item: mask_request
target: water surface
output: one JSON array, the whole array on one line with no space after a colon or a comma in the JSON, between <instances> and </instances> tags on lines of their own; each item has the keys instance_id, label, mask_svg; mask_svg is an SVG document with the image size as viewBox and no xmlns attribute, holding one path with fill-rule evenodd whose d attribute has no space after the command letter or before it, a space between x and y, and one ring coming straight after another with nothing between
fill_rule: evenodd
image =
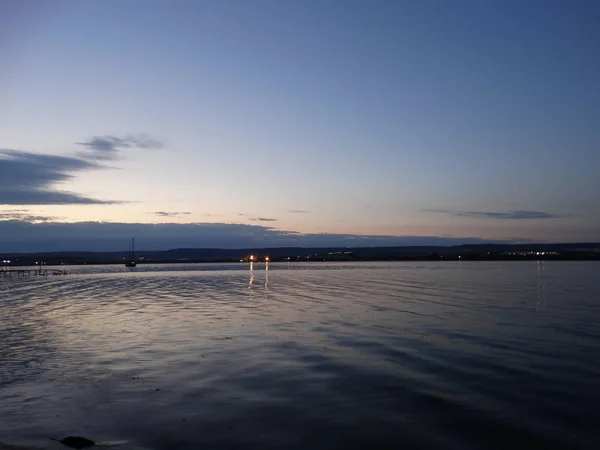
<instances>
[{"instance_id":1,"label":"water surface","mask_svg":"<svg viewBox=\"0 0 600 450\"><path fill-rule=\"evenodd\" d=\"M600 402L600 264L585 262L452 262L444 263L321 263L255 265L251 272L246 265L142 265L130 270L120 266L68 266L69 276L0 281L0 443L39 449L62 447L48 438L79 434L116 448L171 449L359 448L490 449L521 448L570 449L596 448L600 438L597 415Z\"/></svg>"}]
</instances>

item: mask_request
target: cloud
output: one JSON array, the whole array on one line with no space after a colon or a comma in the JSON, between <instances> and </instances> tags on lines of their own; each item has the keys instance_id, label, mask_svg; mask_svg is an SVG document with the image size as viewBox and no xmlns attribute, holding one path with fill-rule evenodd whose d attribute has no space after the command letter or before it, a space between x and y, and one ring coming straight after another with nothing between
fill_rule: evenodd
<instances>
[{"instance_id":1,"label":"cloud","mask_svg":"<svg viewBox=\"0 0 600 450\"><path fill-rule=\"evenodd\" d=\"M23 211L27 210L5 210L0 212L0 221L16 220L21 221L32 223L41 222L47 222L54 221L60 218L56 217L50 216L46 216L34 215ZM15 212L20 211L22 212Z\"/></svg>"},{"instance_id":2,"label":"cloud","mask_svg":"<svg viewBox=\"0 0 600 450\"><path fill-rule=\"evenodd\" d=\"M184 215L189 215L192 213L190 212L165 212L160 211L152 213L153 214L160 217L178 217Z\"/></svg>"},{"instance_id":3,"label":"cloud","mask_svg":"<svg viewBox=\"0 0 600 450\"><path fill-rule=\"evenodd\" d=\"M58 190L53 187L57 184L74 178L75 173L93 170L106 169L106 167L74 157L30 153L14 150L0 149L0 205L42 205L87 204L111 204L119 202L101 200L74 193Z\"/></svg>"},{"instance_id":4,"label":"cloud","mask_svg":"<svg viewBox=\"0 0 600 450\"><path fill-rule=\"evenodd\" d=\"M273 218L267 218L261 217L257 217L255 218L250 218L249 220L253 221L270 222L274 222L278 220L279 219Z\"/></svg>"},{"instance_id":5,"label":"cloud","mask_svg":"<svg viewBox=\"0 0 600 450\"><path fill-rule=\"evenodd\" d=\"M287 213L302 214L309 213L309 211L305 210L286 210Z\"/></svg>"},{"instance_id":6,"label":"cloud","mask_svg":"<svg viewBox=\"0 0 600 450\"><path fill-rule=\"evenodd\" d=\"M492 212L470 211L455 211L439 209L424 209L423 211L429 212L449 214L456 217L463 217L476 218L491 219L514 220L545 219L554 219L567 217L563 215L547 213L538 211L520 210L504 212Z\"/></svg>"},{"instance_id":7,"label":"cloud","mask_svg":"<svg viewBox=\"0 0 600 450\"><path fill-rule=\"evenodd\" d=\"M78 222L74 223L54 222L41 222L35 223L19 220L0 221L0 247L2 253L15 252L74 251L125 251L132 235L136 237L136 247L140 250L166 250L176 248L231 248L304 247L340 247L407 246L436 245L443 246L492 242L505 243L510 241L493 241L474 238L448 238L436 236L382 236L320 233L304 234L293 231L278 230L266 225L211 223L179 224L175 223L158 224L138 223Z\"/></svg>"},{"instance_id":8,"label":"cloud","mask_svg":"<svg viewBox=\"0 0 600 450\"><path fill-rule=\"evenodd\" d=\"M85 153L78 153L79 156L86 159L101 160L114 160L118 158L118 154L120 150L128 148L155 149L165 148L163 143L144 134L139 135L130 135L122 137L106 135L107 136L95 136L86 141L75 143L86 148L89 152Z\"/></svg>"}]
</instances>

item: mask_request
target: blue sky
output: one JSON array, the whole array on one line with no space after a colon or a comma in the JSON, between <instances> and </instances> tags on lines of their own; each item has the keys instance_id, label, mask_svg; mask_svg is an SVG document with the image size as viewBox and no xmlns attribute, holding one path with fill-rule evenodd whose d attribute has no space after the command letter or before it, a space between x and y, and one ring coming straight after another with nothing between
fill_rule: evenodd
<instances>
[{"instance_id":1,"label":"blue sky","mask_svg":"<svg viewBox=\"0 0 600 450\"><path fill-rule=\"evenodd\" d=\"M594 1L518 1L484 2L474 0L356 1L197 0L43 1L13 1L0 5L0 219L20 221L237 224L304 233L556 241L600 240L600 211L598 171L600 160L600 5Z\"/></svg>"}]
</instances>

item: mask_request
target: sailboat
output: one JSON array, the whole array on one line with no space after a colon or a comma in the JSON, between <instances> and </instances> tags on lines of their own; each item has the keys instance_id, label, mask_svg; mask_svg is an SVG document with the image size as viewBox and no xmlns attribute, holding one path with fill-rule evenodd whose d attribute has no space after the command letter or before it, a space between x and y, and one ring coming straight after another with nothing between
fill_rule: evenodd
<instances>
[{"instance_id":1,"label":"sailboat","mask_svg":"<svg viewBox=\"0 0 600 450\"><path fill-rule=\"evenodd\" d=\"M133 237L129 247L129 256L128 254L129 259L125 264L126 267L136 267L135 255L135 251L134 247L135 245L135 241Z\"/></svg>"}]
</instances>

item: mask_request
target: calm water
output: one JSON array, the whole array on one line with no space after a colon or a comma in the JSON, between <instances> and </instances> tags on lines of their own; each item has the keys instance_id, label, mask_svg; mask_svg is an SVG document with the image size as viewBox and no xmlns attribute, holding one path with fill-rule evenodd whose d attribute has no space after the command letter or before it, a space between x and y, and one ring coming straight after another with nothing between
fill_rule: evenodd
<instances>
[{"instance_id":1,"label":"calm water","mask_svg":"<svg viewBox=\"0 0 600 450\"><path fill-rule=\"evenodd\" d=\"M0 280L0 443L0 448L62 448L48 438L81 435L117 449L306 449L359 448L420 449L597 448L600 441L600 264L594 263L455 263L291 264L256 265L250 272L247 265L142 266L133 270L118 266L74 267L72 275L28 280Z\"/></svg>"}]
</instances>

